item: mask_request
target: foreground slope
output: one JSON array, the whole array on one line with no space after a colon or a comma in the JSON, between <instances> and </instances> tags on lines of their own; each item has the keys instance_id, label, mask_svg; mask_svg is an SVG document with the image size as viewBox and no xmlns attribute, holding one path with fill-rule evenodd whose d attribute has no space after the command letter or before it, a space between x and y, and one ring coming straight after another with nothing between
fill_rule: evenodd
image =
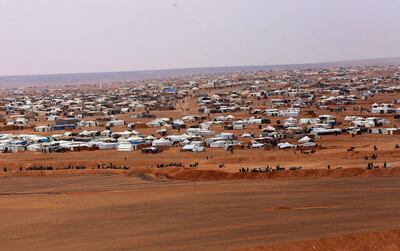
<instances>
[{"instance_id":1,"label":"foreground slope","mask_svg":"<svg viewBox=\"0 0 400 251\"><path fill-rule=\"evenodd\" d=\"M400 229L400 190L398 186L400 177L382 177L292 180L232 181L201 181L197 182L157 180L148 177L120 175L97 175L77 176L71 175L64 177L9 177L0 179L0 241L2 249L7 250L217 250L242 249L252 247L331 237L347 234Z\"/></svg>"}]
</instances>

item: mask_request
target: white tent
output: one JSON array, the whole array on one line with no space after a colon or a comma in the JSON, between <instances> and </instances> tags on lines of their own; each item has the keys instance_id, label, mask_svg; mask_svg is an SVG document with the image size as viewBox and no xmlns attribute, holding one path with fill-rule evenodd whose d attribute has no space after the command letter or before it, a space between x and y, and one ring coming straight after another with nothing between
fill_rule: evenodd
<instances>
[{"instance_id":1,"label":"white tent","mask_svg":"<svg viewBox=\"0 0 400 251\"><path fill-rule=\"evenodd\" d=\"M185 134L181 134L183 135L170 135L165 138L174 143L177 142L183 142L186 138L187 140L187 135Z\"/></svg>"},{"instance_id":2,"label":"white tent","mask_svg":"<svg viewBox=\"0 0 400 251\"><path fill-rule=\"evenodd\" d=\"M251 146L253 148L261 148L265 145L264 144L256 142L253 142Z\"/></svg>"},{"instance_id":3,"label":"white tent","mask_svg":"<svg viewBox=\"0 0 400 251\"><path fill-rule=\"evenodd\" d=\"M305 136L297 141L300 143L304 143L309 142L313 139L309 138L311 137Z\"/></svg>"},{"instance_id":4,"label":"white tent","mask_svg":"<svg viewBox=\"0 0 400 251\"><path fill-rule=\"evenodd\" d=\"M302 144L301 145L301 146L306 147L315 147L316 145L316 143L314 142L306 142Z\"/></svg>"},{"instance_id":5,"label":"white tent","mask_svg":"<svg viewBox=\"0 0 400 251\"><path fill-rule=\"evenodd\" d=\"M283 143L278 143L278 147L281 149L290 148L294 148L297 146L292 144L291 144L287 142Z\"/></svg>"},{"instance_id":6,"label":"white tent","mask_svg":"<svg viewBox=\"0 0 400 251\"><path fill-rule=\"evenodd\" d=\"M119 144L117 149L119 150L117 151L133 151L134 149L133 145L128 143L121 143L123 144Z\"/></svg>"},{"instance_id":7,"label":"white tent","mask_svg":"<svg viewBox=\"0 0 400 251\"><path fill-rule=\"evenodd\" d=\"M155 140L152 142L152 146L171 146L172 144L172 142L163 138Z\"/></svg>"},{"instance_id":8,"label":"white tent","mask_svg":"<svg viewBox=\"0 0 400 251\"><path fill-rule=\"evenodd\" d=\"M250 133L243 133L241 136L241 137L246 138L253 138L253 135Z\"/></svg>"},{"instance_id":9,"label":"white tent","mask_svg":"<svg viewBox=\"0 0 400 251\"><path fill-rule=\"evenodd\" d=\"M149 135L144 139L149 140L153 140L156 138L154 136L150 135Z\"/></svg>"},{"instance_id":10,"label":"white tent","mask_svg":"<svg viewBox=\"0 0 400 251\"><path fill-rule=\"evenodd\" d=\"M180 145L184 146L190 144L191 142L187 139L183 140L185 141L180 142Z\"/></svg>"},{"instance_id":11,"label":"white tent","mask_svg":"<svg viewBox=\"0 0 400 251\"><path fill-rule=\"evenodd\" d=\"M210 142L210 147L213 148L221 148L226 147L224 146L228 143L226 141L222 140L219 140L215 141L211 143Z\"/></svg>"},{"instance_id":12,"label":"white tent","mask_svg":"<svg viewBox=\"0 0 400 251\"><path fill-rule=\"evenodd\" d=\"M263 132L273 132L277 130L275 128L271 126L268 126L262 129Z\"/></svg>"},{"instance_id":13,"label":"white tent","mask_svg":"<svg viewBox=\"0 0 400 251\"><path fill-rule=\"evenodd\" d=\"M115 149L117 148L119 144L114 142L99 142L98 145L99 149L102 150L108 150Z\"/></svg>"},{"instance_id":14,"label":"white tent","mask_svg":"<svg viewBox=\"0 0 400 251\"><path fill-rule=\"evenodd\" d=\"M215 136L223 139L234 139L234 134L232 133L221 133Z\"/></svg>"},{"instance_id":15,"label":"white tent","mask_svg":"<svg viewBox=\"0 0 400 251\"><path fill-rule=\"evenodd\" d=\"M109 130L103 130L101 133L102 136L107 136L111 135L111 131Z\"/></svg>"},{"instance_id":16,"label":"white tent","mask_svg":"<svg viewBox=\"0 0 400 251\"><path fill-rule=\"evenodd\" d=\"M187 151L198 152L202 152L204 151L204 147L196 144L189 144L184 146L183 145L182 150Z\"/></svg>"},{"instance_id":17,"label":"white tent","mask_svg":"<svg viewBox=\"0 0 400 251\"><path fill-rule=\"evenodd\" d=\"M27 146L27 150L33 152L40 152L42 148L40 144L32 144Z\"/></svg>"}]
</instances>

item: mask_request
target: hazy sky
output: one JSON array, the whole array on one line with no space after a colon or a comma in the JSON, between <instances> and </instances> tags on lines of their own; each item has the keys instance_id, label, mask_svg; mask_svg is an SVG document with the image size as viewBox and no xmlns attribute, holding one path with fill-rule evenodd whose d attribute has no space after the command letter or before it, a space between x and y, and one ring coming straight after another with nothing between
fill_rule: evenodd
<instances>
[{"instance_id":1,"label":"hazy sky","mask_svg":"<svg viewBox=\"0 0 400 251\"><path fill-rule=\"evenodd\" d=\"M299 63L400 56L400 1L396 0L140 0L0 0L0 75L77 72L120 71L171 68Z\"/></svg>"}]
</instances>

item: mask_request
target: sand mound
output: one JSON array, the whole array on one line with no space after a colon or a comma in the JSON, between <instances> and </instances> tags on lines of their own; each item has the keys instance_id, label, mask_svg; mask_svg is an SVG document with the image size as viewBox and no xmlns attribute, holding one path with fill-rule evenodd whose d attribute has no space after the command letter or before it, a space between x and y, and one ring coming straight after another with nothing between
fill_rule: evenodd
<instances>
[{"instance_id":1,"label":"sand mound","mask_svg":"<svg viewBox=\"0 0 400 251\"><path fill-rule=\"evenodd\" d=\"M318 240L314 240L300 241L281 244L269 246L249 248L247 249L242 249L242 251L291 251L305 251L309 250L316 251L314 250L335 251L339 250L354 251L376 251L374 250L391 251L400 250L400 230L394 230L390 231L382 232L365 233L346 235L330 238L326 238Z\"/></svg>"},{"instance_id":2,"label":"sand mound","mask_svg":"<svg viewBox=\"0 0 400 251\"><path fill-rule=\"evenodd\" d=\"M128 176L133 176L141 179L145 181L156 182L164 182L169 180L164 176L158 176L154 174L150 173L140 172L136 172L138 173L129 173Z\"/></svg>"},{"instance_id":3,"label":"sand mound","mask_svg":"<svg viewBox=\"0 0 400 251\"><path fill-rule=\"evenodd\" d=\"M6 172L0 173L0 177L37 176L56 176L75 175L98 174L104 174L108 175L117 174L126 174L136 176L144 180L151 181L164 181L167 179L189 181L208 181L231 180L245 180L268 179L308 179L329 178L352 177L373 177L396 176L400 176L400 168L380 169L374 169L370 170L359 168L329 169L305 169L293 171L284 171L264 173L258 172L238 173L234 173L217 170L199 170L187 168L181 168L170 167L161 169L155 168L136 168L128 170L98 169L74 170L33 171L22 171Z\"/></svg>"},{"instance_id":4,"label":"sand mound","mask_svg":"<svg viewBox=\"0 0 400 251\"><path fill-rule=\"evenodd\" d=\"M242 173L232 173L216 170L196 170L185 168L175 168L153 169L149 168L147 169L135 169L130 172L137 173L141 173L141 172L153 174L157 176L164 176L170 179L179 180L195 181L220 180L256 179L305 179L351 177L370 177L393 176L400 176L400 168L382 169L375 169L369 170L358 168L336 169L306 169L294 171L286 171L263 173L256 172Z\"/></svg>"}]
</instances>

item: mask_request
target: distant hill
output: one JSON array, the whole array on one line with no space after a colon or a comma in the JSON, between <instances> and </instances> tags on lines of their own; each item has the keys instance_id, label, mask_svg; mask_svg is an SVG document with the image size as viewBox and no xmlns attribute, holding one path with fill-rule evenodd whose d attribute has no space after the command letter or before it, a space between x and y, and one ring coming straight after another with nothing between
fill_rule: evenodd
<instances>
[{"instance_id":1,"label":"distant hill","mask_svg":"<svg viewBox=\"0 0 400 251\"><path fill-rule=\"evenodd\" d=\"M275 69L297 69L320 68L334 67L361 66L384 65L395 65L400 64L400 57L394 57L392 58L364 59L360 60L353 60L329 62L304 64L269 65L251 66L212 67L206 68L195 68L173 69L158 70L136 71L114 72L82 73L58 74L29 75L11 76L0 76L0 87L5 88L27 86L48 86L70 84L90 84L110 82L116 82L133 81L155 79L159 79L171 77L206 74L229 73L234 72L267 71Z\"/></svg>"}]
</instances>

